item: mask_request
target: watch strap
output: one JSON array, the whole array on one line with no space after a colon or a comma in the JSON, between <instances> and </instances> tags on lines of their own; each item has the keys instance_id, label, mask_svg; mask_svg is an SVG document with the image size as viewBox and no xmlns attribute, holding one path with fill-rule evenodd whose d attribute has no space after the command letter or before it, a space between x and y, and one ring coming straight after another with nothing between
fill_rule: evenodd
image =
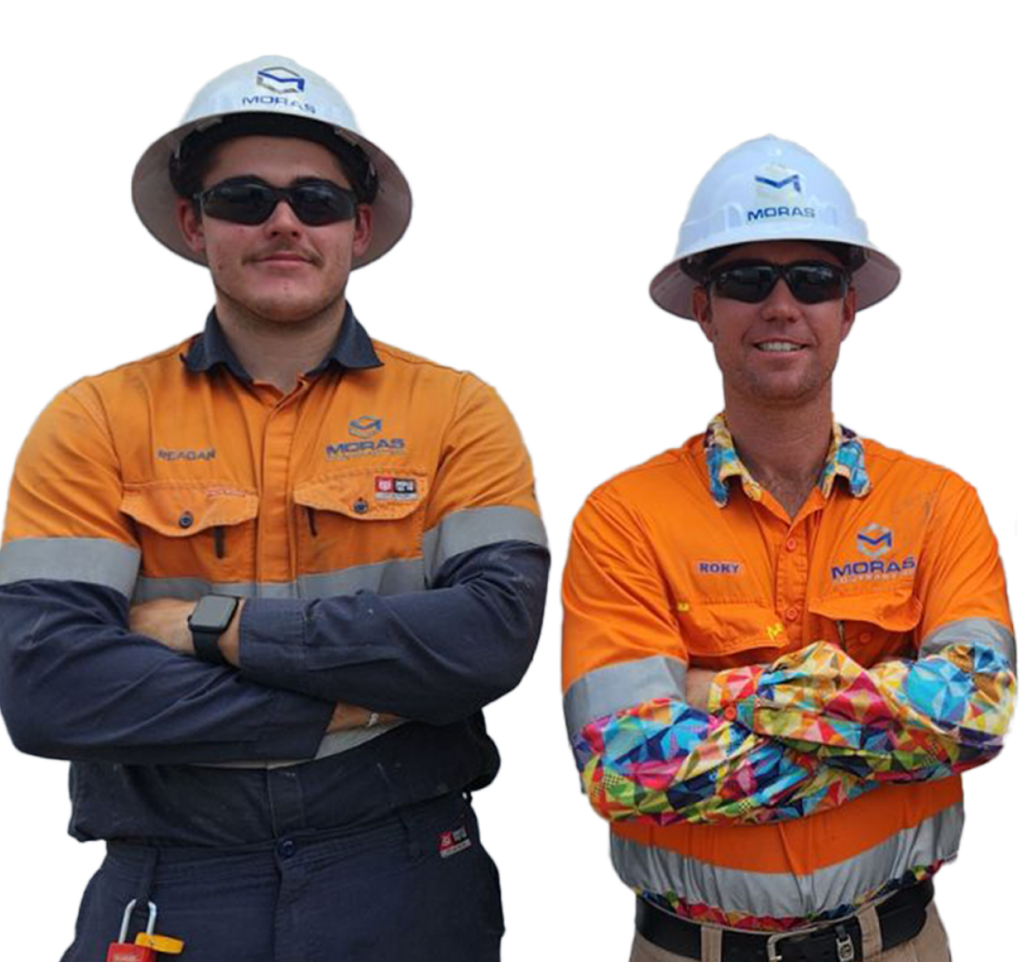
<instances>
[{"instance_id":1,"label":"watch strap","mask_svg":"<svg viewBox=\"0 0 1024 962\"><path fill-rule=\"evenodd\" d=\"M193 627L192 632L193 643L196 655L201 660L212 664L225 665L229 664L223 655L219 646L219 640L221 636L221 632L206 630Z\"/></svg>"}]
</instances>

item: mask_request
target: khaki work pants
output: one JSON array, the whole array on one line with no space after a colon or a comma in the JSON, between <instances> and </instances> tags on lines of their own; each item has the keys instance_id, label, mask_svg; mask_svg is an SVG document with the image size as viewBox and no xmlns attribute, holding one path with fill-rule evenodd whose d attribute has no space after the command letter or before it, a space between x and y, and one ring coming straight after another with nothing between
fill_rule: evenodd
<instances>
[{"instance_id":1,"label":"khaki work pants","mask_svg":"<svg viewBox=\"0 0 1024 962\"><path fill-rule=\"evenodd\" d=\"M933 903L928 906L926 924L917 937L886 952L881 952L881 939L876 912L872 905L858 914L863 938L864 962L950 962L951 957L946 933ZM659 948L637 934L634 941L629 962L721 962L721 930L705 926L702 931L702 951L700 960L691 960ZM749 962L765 962L767 956L763 957Z\"/></svg>"}]
</instances>

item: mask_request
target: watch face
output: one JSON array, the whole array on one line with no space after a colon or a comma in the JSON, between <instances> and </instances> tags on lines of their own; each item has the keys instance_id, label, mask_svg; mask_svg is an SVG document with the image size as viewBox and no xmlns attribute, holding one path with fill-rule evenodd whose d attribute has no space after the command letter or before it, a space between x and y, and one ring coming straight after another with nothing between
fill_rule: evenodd
<instances>
[{"instance_id":1,"label":"watch face","mask_svg":"<svg viewBox=\"0 0 1024 962\"><path fill-rule=\"evenodd\" d=\"M230 622L238 603L238 599L234 597L211 595L206 595L199 601L189 619L190 626L195 629L221 633L225 630Z\"/></svg>"}]
</instances>

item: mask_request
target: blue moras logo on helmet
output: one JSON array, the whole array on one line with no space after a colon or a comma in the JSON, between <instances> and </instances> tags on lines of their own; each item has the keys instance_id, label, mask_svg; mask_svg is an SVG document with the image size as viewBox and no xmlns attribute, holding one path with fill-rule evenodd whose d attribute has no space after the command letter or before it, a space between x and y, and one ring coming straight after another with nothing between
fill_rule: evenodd
<instances>
[{"instance_id":1,"label":"blue moras logo on helmet","mask_svg":"<svg viewBox=\"0 0 1024 962\"><path fill-rule=\"evenodd\" d=\"M258 85L266 88L276 93L300 93L304 92L306 81L301 75L287 67L279 66L262 69L258 71L256 81Z\"/></svg>"},{"instance_id":2,"label":"blue moras logo on helmet","mask_svg":"<svg viewBox=\"0 0 1024 962\"><path fill-rule=\"evenodd\" d=\"M802 192L799 174L794 174L777 181L763 176L755 176L755 181L769 186L778 189L784 188L790 184L792 184L796 192Z\"/></svg>"}]
</instances>

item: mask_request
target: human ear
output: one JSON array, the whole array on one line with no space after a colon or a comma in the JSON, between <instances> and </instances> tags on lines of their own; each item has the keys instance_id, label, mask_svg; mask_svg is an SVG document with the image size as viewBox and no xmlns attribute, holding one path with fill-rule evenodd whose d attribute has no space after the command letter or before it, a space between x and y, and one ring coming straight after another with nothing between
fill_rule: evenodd
<instances>
[{"instance_id":1,"label":"human ear","mask_svg":"<svg viewBox=\"0 0 1024 962\"><path fill-rule=\"evenodd\" d=\"M197 253L205 253L205 235L203 229L202 217L195 204L191 199L179 198L176 202L176 220L183 237L190 248Z\"/></svg>"}]
</instances>

